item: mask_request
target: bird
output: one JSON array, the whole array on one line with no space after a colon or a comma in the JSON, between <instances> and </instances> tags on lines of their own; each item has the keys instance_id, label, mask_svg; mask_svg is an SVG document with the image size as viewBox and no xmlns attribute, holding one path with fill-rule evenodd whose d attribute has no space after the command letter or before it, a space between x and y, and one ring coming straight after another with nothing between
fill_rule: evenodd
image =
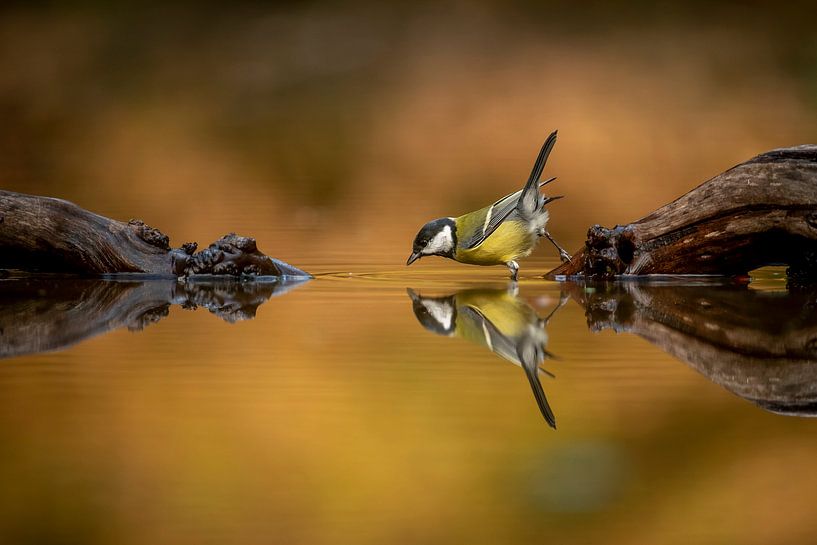
<instances>
[{"instance_id":1,"label":"bird","mask_svg":"<svg viewBox=\"0 0 817 545\"><path fill-rule=\"evenodd\" d=\"M546 205L564 196L548 197L539 192L542 187L554 181L555 177L540 181L545 165L557 139L557 131L553 131L545 141L537 157L529 177L523 189L505 196L489 206L457 217L446 217L433 220L425 224L418 232L413 242L412 252L406 263L407 267L422 257L434 255L452 259L461 263L487 266L504 264L509 268L512 280L517 281L519 268L517 259L530 255L541 237L545 237L557 248L562 261L570 261L571 257L553 238L547 230L549 215Z\"/></svg>"},{"instance_id":2,"label":"bird","mask_svg":"<svg viewBox=\"0 0 817 545\"><path fill-rule=\"evenodd\" d=\"M541 367L545 360L557 358L547 350L548 337L545 327L555 312L567 302L567 297L562 297L557 307L545 318L541 319L533 308L519 297L515 284L511 283L507 289L464 289L450 295L439 297L423 296L408 287L407 292L412 301L413 310L418 321L428 330L440 335L461 338L485 347L504 359L521 367L526 374L539 409L549 426L556 429L556 418L549 404L539 378L540 371L553 376Z\"/></svg>"}]
</instances>

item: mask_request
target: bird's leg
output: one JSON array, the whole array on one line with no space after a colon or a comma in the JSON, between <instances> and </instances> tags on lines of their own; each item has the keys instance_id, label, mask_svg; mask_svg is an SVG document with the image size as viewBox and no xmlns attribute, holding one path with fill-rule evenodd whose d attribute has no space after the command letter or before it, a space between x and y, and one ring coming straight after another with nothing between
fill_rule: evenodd
<instances>
[{"instance_id":1,"label":"bird's leg","mask_svg":"<svg viewBox=\"0 0 817 545\"><path fill-rule=\"evenodd\" d=\"M560 258L563 262L566 261L572 261L571 256L561 247L559 245L553 238L547 230L544 231L544 236L556 247L559 252Z\"/></svg>"},{"instance_id":2,"label":"bird's leg","mask_svg":"<svg viewBox=\"0 0 817 545\"><path fill-rule=\"evenodd\" d=\"M518 274L519 266L516 262L512 260L507 262L506 265L509 269L511 273L511 277L512 281L516 282L518 279Z\"/></svg>"}]
</instances>

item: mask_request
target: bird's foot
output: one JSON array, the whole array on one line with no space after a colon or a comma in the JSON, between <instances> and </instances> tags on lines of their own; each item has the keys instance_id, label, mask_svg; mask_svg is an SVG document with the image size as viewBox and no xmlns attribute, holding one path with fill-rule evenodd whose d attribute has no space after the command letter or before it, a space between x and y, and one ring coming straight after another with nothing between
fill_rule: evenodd
<instances>
[{"instance_id":1,"label":"bird's foot","mask_svg":"<svg viewBox=\"0 0 817 545\"><path fill-rule=\"evenodd\" d=\"M572 262L572 258L553 238L547 230L545 230L544 235L554 246L558 250L560 258L562 262Z\"/></svg>"}]
</instances>

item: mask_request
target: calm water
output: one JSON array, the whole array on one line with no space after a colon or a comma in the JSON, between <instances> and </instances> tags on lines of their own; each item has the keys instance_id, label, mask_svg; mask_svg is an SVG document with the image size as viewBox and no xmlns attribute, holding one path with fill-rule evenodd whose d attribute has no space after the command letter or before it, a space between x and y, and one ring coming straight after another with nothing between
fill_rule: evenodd
<instances>
[{"instance_id":1,"label":"calm water","mask_svg":"<svg viewBox=\"0 0 817 545\"><path fill-rule=\"evenodd\" d=\"M110 282L0 279L0 544L487 544L803 544L817 536L817 421L809 417L817 399L815 294L787 292L779 270L765 270L752 285L562 285L534 279L557 263L536 257L523 261L518 294L508 288L503 268L471 269L432 259L404 268L412 239L425 220L477 209L522 186L545 135L558 128L560 137L544 175L557 177L549 230L568 251L581 247L589 226L627 224L735 165L769 149L814 142L817 134L817 30L805 4L785 3L736 10L735 3L633 4L508 2L363 2L187 3L189 8L133 1L120 10L101 2L4 2L0 12L0 188L58 197L117 220L139 218L169 234L173 247L194 239L202 246L230 231L257 238L260 250L319 275L301 286ZM535 256L556 257L546 243Z\"/></svg>"},{"instance_id":2,"label":"calm water","mask_svg":"<svg viewBox=\"0 0 817 545\"><path fill-rule=\"evenodd\" d=\"M477 209L522 186L545 135L558 128L559 138L544 175L557 177L549 230L568 251L580 248L589 226L624 224L642 217L711 177L764 151L817 140L817 27L805 4L787 2L736 10L735 2L645 3L495 2L317 2L130 3L112 10L105 2L4 2L0 7L0 188L62 198L116 220L140 219L170 235L173 247L194 239L202 247L230 231L257 238L260 250L319 276L296 287L0 279L0 543L198 545L203 543L408 544L729 544L810 543L817 532L817 421L808 417L817 401L815 295L787 292L779 270L765 270L750 287L680 285L576 286L534 279L556 264L548 243L523 264L519 293L509 292L503 268L454 267L440 259L403 267L417 229L427 220Z\"/></svg>"},{"instance_id":3,"label":"calm water","mask_svg":"<svg viewBox=\"0 0 817 545\"><path fill-rule=\"evenodd\" d=\"M331 272L298 286L117 282L7 279L1 282L0 430L4 454L0 472L0 532L7 543L270 543L493 543L524 539L570 543L795 542L817 529L812 501L817 499L817 421L806 417L817 399L817 373L810 368L817 314L812 293L787 293L779 269L764 270L751 286L640 284L589 287L538 281L530 267L515 294L496 269L396 270L373 274ZM512 363L543 366L540 381L558 428L551 430L537 405L524 369Z\"/></svg>"}]
</instances>

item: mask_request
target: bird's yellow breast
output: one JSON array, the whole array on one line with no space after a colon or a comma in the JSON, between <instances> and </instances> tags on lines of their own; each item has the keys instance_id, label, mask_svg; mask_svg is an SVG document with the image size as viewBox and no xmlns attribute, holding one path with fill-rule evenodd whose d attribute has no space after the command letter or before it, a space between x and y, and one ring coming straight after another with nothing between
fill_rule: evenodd
<instances>
[{"instance_id":1,"label":"bird's yellow breast","mask_svg":"<svg viewBox=\"0 0 817 545\"><path fill-rule=\"evenodd\" d=\"M502 264L529 255L535 246L536 237L530 233L526 225L516 221L506 221L499 226L483 243L472 249L466 249L457 248L455 258L458 262L480 265L493 265Z\"/></svg>"}]
</instances>

